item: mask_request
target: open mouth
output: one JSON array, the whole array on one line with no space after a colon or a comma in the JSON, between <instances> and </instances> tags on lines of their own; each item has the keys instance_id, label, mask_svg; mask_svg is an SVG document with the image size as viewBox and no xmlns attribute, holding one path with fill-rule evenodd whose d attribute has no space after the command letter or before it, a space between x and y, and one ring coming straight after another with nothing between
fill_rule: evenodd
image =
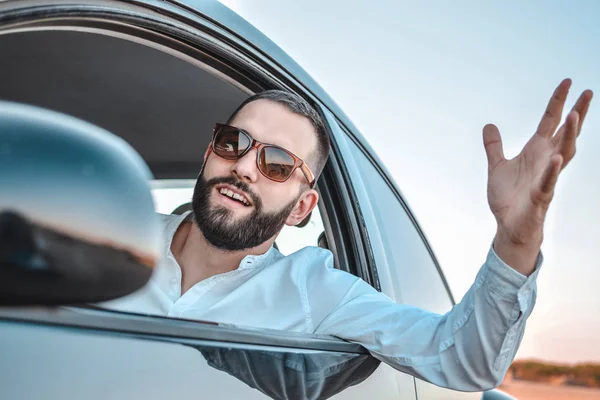
<instances>
[{"instance_id":1,"label":"open mouth","mask_svg":"<svg viewBox=\"0 0 600 400\"><path fill-rule=\"evenodd\" d=\"M248 207L252 204L246 199L246 197L238 193L232 191L232 190L225 187L223 187L218 189L219 193L223 196L224 196L245 206Z\"/></svg>"}]
</instances>

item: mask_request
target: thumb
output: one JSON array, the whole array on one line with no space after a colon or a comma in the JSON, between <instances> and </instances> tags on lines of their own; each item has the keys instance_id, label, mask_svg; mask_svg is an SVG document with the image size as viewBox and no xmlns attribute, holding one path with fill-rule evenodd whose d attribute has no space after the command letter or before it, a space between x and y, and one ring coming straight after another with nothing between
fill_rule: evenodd
<instances>
[{"instance_id":1,"label":"thumb","mask_svg":"<svg viewBox=\"0 0 600 400\"><path fill-rule=\"evenodd\" d=\"M503 152L501 136L498 129L495 125L491 124L486 124L483 129L483 138L485 150L487 155L488 163L488 169L491 170L499 163L505 160Z\"/></svg>"}]
</instances>

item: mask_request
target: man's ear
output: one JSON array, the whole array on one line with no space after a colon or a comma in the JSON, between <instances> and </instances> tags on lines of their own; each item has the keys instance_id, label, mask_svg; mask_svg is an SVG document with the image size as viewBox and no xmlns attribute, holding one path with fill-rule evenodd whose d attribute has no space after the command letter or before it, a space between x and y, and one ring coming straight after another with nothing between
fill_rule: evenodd
<instances>
[{"instance_id":1,"label":"man's ear","mask_svg":"<svg viewBox=\"0 0 600 400\"><path fill-rule=\"evenodd\" d=\"M319 196L318 192L313 189L304 192L300 197L296 205L286 220L286 225L293 226L298 224L303 221L318 204Z\"/></svg>"}]
</instances>

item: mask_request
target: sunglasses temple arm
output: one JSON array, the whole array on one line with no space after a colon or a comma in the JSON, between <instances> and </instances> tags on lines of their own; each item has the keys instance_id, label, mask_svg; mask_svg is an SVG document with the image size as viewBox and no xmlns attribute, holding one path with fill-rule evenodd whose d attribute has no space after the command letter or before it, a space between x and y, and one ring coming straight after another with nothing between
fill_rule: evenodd
<instances>
[{"instance_id":1,"label":"sunglasses temple arm","mask_svg":"<svg viewBox=\"0 0 600 400\"><path fill-rule=\"evenodd\" d=\"M308 167L305 163L303 163L300 168L308 182L309 182L310 187L313 188L315 183L315 179L314 176Z\"/></svg>"}]
</instances>

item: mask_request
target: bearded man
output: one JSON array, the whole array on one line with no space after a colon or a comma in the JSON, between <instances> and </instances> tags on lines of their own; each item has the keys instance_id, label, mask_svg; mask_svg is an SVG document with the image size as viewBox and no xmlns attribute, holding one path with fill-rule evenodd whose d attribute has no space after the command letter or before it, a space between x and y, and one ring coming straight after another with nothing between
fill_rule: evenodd
<instances>
[{"instance_id":1,"label":"bearded man","mask_svg":"<svg viewBox=\"0 0 600 400\"><path fill-rule=\"evenodd\" d=\"M486 390L500 384L517 351L536 298L536 280L540 269L544 219L560 172L574 156L575 143L592 97L591 91L584 91L560 128L561 115L571 82L567 79L558 86L535 133L518 156L511 160L504 159L500 135L495 125L486 125L482 132L488 160L488 202L497 222L497 232L487 257L472 286L459 304L443 315L393 301L357 277L334 268L332 252L316 247L308 247L284 257L273 245L282 227L301 223L317 205L318 194L313 187L325 164L329 150L329 140L322 119L308 103L296 95L280 91L267 91L248 98L224 124L217 124L195 187L191 214L163 216L165 238L163 258L148 285L140 291L104 305L122 310L280 330L331 335L361 344L375 357L400 370L440 386L466 391Z\"/></svg>"}]
</instances>

